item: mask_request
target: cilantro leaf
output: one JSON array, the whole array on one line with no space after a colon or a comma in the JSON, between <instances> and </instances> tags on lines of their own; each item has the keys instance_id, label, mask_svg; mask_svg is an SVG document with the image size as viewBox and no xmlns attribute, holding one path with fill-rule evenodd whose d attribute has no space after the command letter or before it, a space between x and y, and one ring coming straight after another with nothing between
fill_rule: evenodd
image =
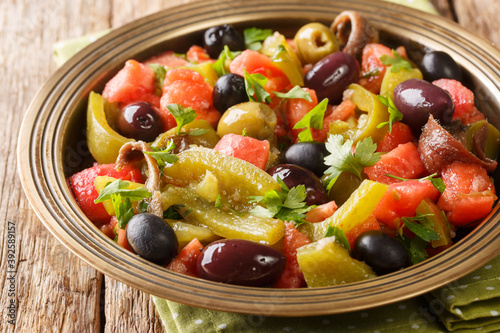
<instances>
[{"instance_id":1,"label":"cilantro leaf","mask_svg":"<svg viewBox=\"0 0 500 333\"><path fill-rule=\"evenodd\" d=\"M325 233L324 237L328 237L335 236L335 240L339 242L341 244L349 251L351 250L350 245L347 239L343 230L335 226L330 225L329 224Z\"/></svg>"},{"instance_id":2,"label":"cilantro leaf","mask_svg":"<svg viewBox=\"0 0 500 333\"><path fill-rule=\"evenodd\" d=\"M236 56L240 54L242 52L236 51L237 52L232 52L227 45L225 45L223 50L220 54L216 62L213 63L212 66L216 72L219 77L229 73L229 72L226 67L226 61L229 60L233 60Z\"/></svg>"},{"instance_id":3,"label":"cilantro leaf","mask_svg":"<svg viewBox=\"0 0 500 333\"><path fill-rule=\"evenodd\" d=\"M390 71L393 73L397 73L402 69L409 71L413 69L409 61L404 58L398 54L396 50L392 50L392 52L393 56L383 55L380 58L381 62L385 65L390 65L391 67Z\"/></svg>"},{"instance_id":4,"label":"cilantro leaf","mask_svg":"<svg viewBox=\"0 0 500 333\"><path fill-rule=\"evenodd\" d=\"M274 91L273 92L274 94L279 97L285 99L290 99L299 98L307 100L308 102L312 102L312 100L310 94L302 89L301 87L296 85L286 93L282 93Z\"/></svg>"},{"instance_id":5,"label":"cilantro leaf","mask_svg":"<svg viewBox=\"0 0 500 333\"><path fill-rule=\"evenodd\" d=\"M167 163L174 163L178 161L178 157L170 152L171 151L175 148L175 144L174 144L173 140L169 140L169 141L166 147L160 147L156 148L155 147L153 151L144 151L144 153L149 155L153 157L157 161L158 165L161 170L165 167Z\"/></svg>"},{"instance_id":6,"label":"cilantro leaf","mask_svg":"<svg viewBox=\"0 0 500 333\"><path fill-rule=\"evenodd\" d=\"M265 39L273 34L273 30L271 29L261 29L254 27L253 28L249 28L244 30L244 37L246 48L252 50L256 51L260 49L262 47L262 43L261 42L265 40Z\"/></svg>"},{"instance_id":7,"label":"cilantro leaf","mask_svg":"<svg viewBox=\"0 0 500 333\"><path fill-rule=\"evenodd\" d=\"M364 167L373 166L380 158L380 153L375 152L377 147L370 136L357 142L354 155L352 152L353 141L348 139L346 140L340 135L330 135L326 143L326 147L330 154L325 157L325 164L330 166L325 172L328 177L327 191L331 189L339 175L344 171L350 172L362 180L362 174Z\"/></svg>"},{"instance_id":8,"label":"cilantro leaf","mask_svg":"<svg viewBox=\"0 0 500 333\"><path fill-rule=\"evenodd\" d=\"M386 125L390 126L389 127L389 133L391 133L393 124L402 120L403 119L403 115L397 108L394 104L392 100L389 96L385 97L378 95L377 97L381 103L388 107L389 117L389 121L380 123L377 127L377 128L381 128Z\"/></svg>"},{"instance_id":9,"label":"cilantro leaf","mask_svg":"<svg viewBox=\"0 0 500 333\"><path fill-rule=\"evenodd\" d=\"M140 201L146 198L151 197L151 194L146 188L128 189L129 183L120 179L118 179L109 183L103 188L98 197L94 201L96 204L112 198L112 194L118 194L124 198L128 198L133 201Z\"/></svg>"},{"instance_id":10,"label":"cilantro leaf","mask_svg":"<svg viewBox=\"0 0 500 333\"><path fill-rule=\"evenodd\" d=\"M326 98L319 103L311 110L299 121L294 125L293 129L297 129L306 128L298 134L299 142L305 142L314 141L312 135L311 127L312 128L320 130L323 129L323 120L326 110L328 103L328 99Z\"/></svg>"},{"instance_id":11,"label":"cilantro leaf","mask_svg":"<svg viewBox=\"0 0 500 333\"><path fill-rule=\"evenodd\" d=\"M168 110L169 110L176 120L177 126L176 134L179 135L183 126L195 120L196 116L197 116L195 111L190 107L185 107L179 104L175 104L174 103L166 105Z\"/></svg>"},{"instance_id":12,"label":"cilantro leaf","mask_svg":"<svg viewBox=\"0 0 500 333\"><path fill-rule=\"evenodd\" d=\"M418 237L427 242L429 242L432 240L439 240L439 235L435 232L433 228L433 224L432 220L428 218L429 214L418 214L414 217L404 217L401 219L406 227L411 231Z\"/></svg>"},{"instance_id":13,"label":"cilantro leaf","mask_svg":"<svg viewBox=\"0 0 500 333\"><path fill-rule=\"evenodd\" d=\"M270 94L264 89L264 85L267 83L268 79L264 75L256 73L250 74L244 69L244 74L245 88L250 101L255 101L270 104L271 100Z\"/></svg>"},{"instance_id":14,"label":"cilantro leaf","mask_svg":"<svg viewBox=\"0 0 500 333\"><path fill-rule=\"evenodd\" d=\"M289 189L283 181L278 176L277 180L282 190L281 192L274 190L267 191L264 196L253 196L249 197L251 203L260 203L255 208L250 211L251 215L263 217L272 217L286 221L294 221L296 226L305 223L305 214L316 206L308 206L304 201L307 195L305 191L305 186L301 185Z\"/></svg>"},{"instance_id":15,"label":"cilantro leaf","mask_svg":"<svg viewBox=\"0 0 500 333\"><path fill-rule=\"evenodd\" d=\"M149 64L148 66L152 69L153 69L155 76L155 81L156 89L155 93L157 96L161 96L163 88L165 78L166 74L166 70L164 66L159 64Z\"/></svg>"}]
</instances>

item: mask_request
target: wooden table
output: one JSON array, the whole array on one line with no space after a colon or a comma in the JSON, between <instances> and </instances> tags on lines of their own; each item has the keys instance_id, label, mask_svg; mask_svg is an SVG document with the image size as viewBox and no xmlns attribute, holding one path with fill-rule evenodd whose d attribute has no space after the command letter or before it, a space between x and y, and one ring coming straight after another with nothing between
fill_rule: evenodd
<instances>
[{"instance_id":1,"label":"wooden table","mask_svg":"<svg viewBox=\"0 0 500 333\"><path fill-rule=\"evenodd\" d=\"M119 26L153 12L192 0L151 0L146 3L138 1L124 3L110 0L75 0L67 3L59 0L1 0L0 5L0 76L3 88L0 94L0 212L0 286L2 290L0 297L0 332L162 332L163 328L149 295L129 287L102 274L73 255L48 232L30 208L17 175L16 147L18 131L26 108L38 89L56 69L52 56L52 46L55 42ZM442 15L457 21L468 29L481 35L500 47L500 30L495 19L500 16L500 6L497 0L433 0ZM14 274L8 266L9 246L15 242ZM17 303L17 309L9 311L10 302L15 299ZM15 314L15 324L10 324L11 316Z\"/></svg>"}]
</instances>

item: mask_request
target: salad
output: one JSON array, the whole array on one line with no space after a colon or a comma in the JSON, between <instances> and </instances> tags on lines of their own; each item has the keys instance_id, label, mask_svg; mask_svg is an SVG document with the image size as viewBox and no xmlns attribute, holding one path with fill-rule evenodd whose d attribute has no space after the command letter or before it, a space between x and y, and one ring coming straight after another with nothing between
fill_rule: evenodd
<instances>
[{"instance_id":1,"label":"salad","mask_svg":"<svg viewBox=\"0 0 500 333\"><path fill-rule=\"evenodd\" d=\"M380 42L378 31L356 12L346 11L337 16L329 27L317 22L303 25L291 40L271 29L250 28L240 32L228 24L207 29L202 40L182 54L170 49L142 62L132 59L105 85L103 92L90 92L87 111L87 142L95 164L69 177L69 183L77 204L94 225L125 249L172 271L218 282L249 286L283 288L319 287L355 282L398 271L444 251L489 215L497 198L490 175L497 167L500 133L474 105L474 93L465 86L461 69L446 52L430 51L420 59L411 59L403 46L390 47Z\"/></svg>"}]
</instances>

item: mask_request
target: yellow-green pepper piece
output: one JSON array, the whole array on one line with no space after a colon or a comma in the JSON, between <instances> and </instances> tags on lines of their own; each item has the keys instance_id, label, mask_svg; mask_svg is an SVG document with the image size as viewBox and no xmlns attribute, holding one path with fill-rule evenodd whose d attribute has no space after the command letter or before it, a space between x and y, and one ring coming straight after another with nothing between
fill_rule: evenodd
<instances>
[{"instance_id":1,"label":"yellow-green pepper piece","mask_svg":"<svg viewBox=\"0 0 500 333\"><path fill-rule=\"evenodd\" d=\"M183 133L187 133L187 135L184 135L185 144L189 146L191 144L205 147L209 148L213 148L217 143L220 139L213 127L212 127L208 121L201 119L197 119L183 126L181 130ZM151 145L153 147L165 147L172 138L175 142L177 127L175 127L157 137ZM196 131L197 130L206 130L206 133L199 135L189 135L190 132Z\"/></svg>"},{"instance_id":2,"label":"yellow-green pepper piece","mask_svg":"<svg viewBox=\"0 0 500 333\"><path fill-rule=\"evenodd\" d=\"M290 46L283 35L276 32L264 40L262 47L260 51L262 54L266 55L272 59L275 66L282 70L290 81L292 86L303 86L304 84L301 63L296 54Z\"/></svg>"},{"instance_id":3,"label":"yellow-green pepper piece","mask_svg":"<svg viewBox=\"0 0 500 333\"><path fill-rule=\"evenodd\" d=\"M90 153L99 164L115 163L120 149L124 144L133 140L122 136L112 129L107 120L105 110L105 100L99 93L91 92L89 96L87 111L87 141Z\"/></svg>"},{"instance_id":4,"label":"yellow-green pepper piece","mask_svg":"<svg viewBox=\"0 0 500 333\"><path fill-rule=\"evenodd\" d=\"M360 281L376 277L376 275L368 265L351 257L347 249L339 243L335 241L335 237L327 237L315 242L308 244L297 249L297 260L309 288L330 286L343 284Z\"/></svg>"},{"instance_id":5,"label":"yellow-green pepper piece","mask_svg":"<svg viewBox=\"0 0 500 333\"><path fill-rule=\"evenodd\" d=\"M439 237L439 239L431 241L431 247L436 248L442 246L449 245L451 242L451 228L449 223L443 211L439 209L437 205L433 201L429 199L424 199L419 205L416 210L416 213L420 215L427 215L427 217L432 223L432 229L436 232Z\"/></svg>"},{"instance_id":6,"label":"yellow-green pepper piece","mask_svg":"<svg viewBox=\"0 0 500 333\"><path fill-rule=\"evenodd\" d=\"M476 150L474 146L474 142L473 137L478 131L483 130L483 126L487 126L487 132L485 144L484 148L484 152L487 157L493 160L497 159L500 146L500 131L487 121L486 120L482 120L474 123L468 126L466 132L466 146L468 150L475 154L476 154Z\"/></svg>"},{"instance_id":7,"label":"yellow-green pepper piece","mask_svg":"<svg viewBox=\"0 0 500 333\"><path fill-rule=\"evenodd\" d=\"M220 208L216 208L215 205L198 195L188 187L180 187L168 185L162 193L162 202L165 209L176 204L182 204L183 216L186 221L195 225L207 227L215 234L222 237L232 239L244 239L271 245L277 243L284 235L284 225L282 221L278 219L252 216L247 213L238 213Z\"/></svg>"},{"instance_id":8,"label":"yellow-green pepper piece","mask_svg":"<svg viewBox=\"0 0 500 333\"><path fill-rule=\"evenodd\" d=\"M197 72L203 76L205 80L205 82L212 86L212 88L215 84L218 78L218 76L212 65L212 63L208 61L197 64L195 64L186 66L178 67L179 68L183 68L193 70Z\"/></svg>"},{"instance_id":9,"label":"yellow-green pepper piece","mask_svg":"<svg viewBox=\"0 0 500 333\"><path fill-rule=\"evenodd\" d=\"M198 226L182 221L173 220L169 219L164 219L173 229L177 237L179 244L179 249L181 249L191 241L192 239L196 238L203 244L208 244L220 238L209 229L205 227Z\"/></svg>"},{"instance_id":10,"label":"yellow-green pepper piece","mask_svg":"<svg viewBox=\"0 0 500 333\"><path fill-rule=\"evenodd\" d=\"M364 180L358 188L352 194L349 198L333 215L322 222L306 224L302 224L300 231L304 232L311 240L315 241L323 238L329 225L342 229L346 235L355 227L366 221L376 207L388 188L387 184L380 183L369 180Z\"/></svg>"},{"instance_id":11,"label":"yellow-green pepper piece","mask_svg":"<svg viewBox=\"0 0 500 333\"><path fill-rule=\"evenodd\" d=\"M421 72L418 68L412 68L411 70L401 69L394 73L391 71L392 65L385 72L381 86L380 95L387 98L387 94L393 100L393 93L396 86L401 83L407 80L412 79L423 79L423 76Z\"/></svg>"},{"instance_id":12,"label":"yellow-green pepper piece","mask_svg":"<svg viewBox=\"0 0 500 333\"><path fill-rule=\"evenodd\" d=\"M356 127L351 127L340 133L333 133L336 134L340 134L347 139L351 139L354 143L367 137L371 137L375 143L380 141L385 135L387 131L387 125L377 129L378 124L389 121L389 115L387 107L379 101L377 96L360 85L356 84L350 84L347 89L351 91L350 99L362 113L358 118L357 125Z\"/></svg>"}]
</instances>

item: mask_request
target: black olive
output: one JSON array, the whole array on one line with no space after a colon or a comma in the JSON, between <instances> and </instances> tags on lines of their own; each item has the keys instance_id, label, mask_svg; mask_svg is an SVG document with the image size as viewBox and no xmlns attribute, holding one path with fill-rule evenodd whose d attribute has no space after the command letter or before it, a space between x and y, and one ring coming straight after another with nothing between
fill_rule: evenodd
<instances>
[{"instance_id":1,"label":"black olive","mask_svg":"<svg viewBox=\"0 0 500 333\"><path fill-rule=\"evenodd\" d=\"M422 59L420 66L420 68L424 77L427 81L432 81L437 80L442 78L453 79L458 81L462 81L462 70L450 55L444 52L440 51L433 51L426 54Z\"/></svg>"},{"instance_id":2,"label":"black olive","mask_svg":"<svg viewBox=\"0 0 500 333\"><path fill-rule=\"evenodd\" d=\"M127 242L134 251L140 256L152 262L159 264L167 264L177 255L179 244L175 233L171 226L161 218L153 214L147 213L141 213L133 216L127 224L126 233Z\"/></svg>"},{"instance_id":3,"label":"black olive","mask_svg":"<svg viewBox=\"0 0 500 333\"><path fill-rule=\"evenodd\" d=\"M329 167L324 162L324 158L329 154L324 143L320 142L300 142L292 145L284 151L282 158L283 163L299 165L300 166L310 170L315 173L318 177L322 177L325 170Z\"/></svg>"},{"instance_id":4,"label":"black olive","mask_svg":"<svg viewBox=\"0 0 500 333\"><path fill-rule=\"evenodd\" d=\"M247 95L245 87L245 81L243 77L237 74L230 73L220 77L215 84L212 95L213 105L219 112L223 113L232 106L249 101L248 95Z\"/></svg>"},{"instance_id":5,"label":"black olive","mask_svg":"<svg viewBox=\"0 0 500 333\"><path fill-rule=\"evenodd\" d=\"M242 51L245 49L245 45L244 38L230 25L226 24L224 25L212 27L206 30L204 34L204 45L205 49L212 59L217 59L223 50L226 44L231 51Z\"/></svg>"}]
</instances>

